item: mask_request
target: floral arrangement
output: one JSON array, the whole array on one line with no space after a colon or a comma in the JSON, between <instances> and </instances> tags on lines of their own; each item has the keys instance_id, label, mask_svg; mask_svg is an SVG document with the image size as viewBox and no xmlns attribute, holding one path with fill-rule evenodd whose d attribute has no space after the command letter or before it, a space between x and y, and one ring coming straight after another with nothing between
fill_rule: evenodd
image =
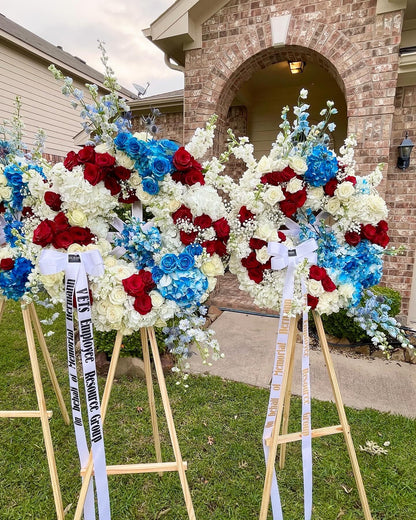
<instances>
[{"instance_id":1,"label":"floral arrangement","mask_svg":"<svg viewBox=\"0 0 416 520\"><path fill-rule=\"evenodd\" d=\"M246 138L237 139L230 133L229 153L244 161L246 169L238 184L227 179L221 179L220 172L213 176L213 183L228 192L230 199L228 218L230 229L227 250L230 255L230 271L237 275L241 288L249 293L260 307L280 310L287 268L272 269L273 253L269 243L281 244L290 254L300 244L312 238L317 243L316 258L312 263L305 260L298 262L295 269L295 287L291 313L298 314L304 309L301 285L303 280L306 286L308 307L322 314L332 314L340 309L354 307L360 300L364 290L378 283L382 275L382 257L389 243L386 204L375 189L382 179L381 164L368 176L360 177L356 174L354 156L355 138L348 137L338 156L328 146L328 135L336 126L329 120L337 112L331 101L321 112L322 121L310 127L308 121L307 91L302 88L292 124L288 119L289 107L284 108L279 133L268 156L255 160L253 147Z\"/></svg>"}]
</instances>

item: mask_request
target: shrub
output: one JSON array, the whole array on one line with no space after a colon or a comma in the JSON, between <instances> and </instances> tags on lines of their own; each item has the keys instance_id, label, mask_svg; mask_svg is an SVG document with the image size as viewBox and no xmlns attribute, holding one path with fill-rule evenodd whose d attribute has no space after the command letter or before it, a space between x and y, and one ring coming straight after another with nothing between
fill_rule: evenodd
<instances>
[{"instance_id":1,"label":"shrub","mask_svg":"<svg viewBox=\"0 0 416 520\"><path fill-rule=\"evenodd\" d=\"M122 347L120 352L120 356L130 356L142 358L142 347L140 330L129 335L123 336ZM96 350L99 352L103 352L107 353L108 357L111 357L113 350L116 337L116 331L104 332L94 331L94 337ZM162 329L155 328L155 331L158 345L159 353L164 354L167 350L165 346L165 338Z\"/></svg>"}]
</instances>

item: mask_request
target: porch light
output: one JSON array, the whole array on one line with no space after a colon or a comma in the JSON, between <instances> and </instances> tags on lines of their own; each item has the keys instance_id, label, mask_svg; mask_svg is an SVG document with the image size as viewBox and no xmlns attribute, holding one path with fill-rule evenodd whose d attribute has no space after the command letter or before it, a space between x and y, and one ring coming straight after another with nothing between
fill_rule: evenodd
<instances>
[{"instance_id":1,"label":"porch light","mask_svg":"<svg viewBox=\"0 0 416 520\"><path fill-rule=\"evenodd\" d=\"M397 168L404 170L408 168L410 163L410 157L414 144L408 137L408 133L406 130L405 138L402 142L398 147L399 155L397 161Z\"/></svg>"},{"instance_id":2,"label":"porch light","mask_svg":"<svg viewBox=\"0 0 416 520\"><path fill-rule=\"evenodd\" d=\"M305 62L301 61L288 61L289 67L292 74L295 74L302 73L305 65Z\"/></svg>"}]
</instances>

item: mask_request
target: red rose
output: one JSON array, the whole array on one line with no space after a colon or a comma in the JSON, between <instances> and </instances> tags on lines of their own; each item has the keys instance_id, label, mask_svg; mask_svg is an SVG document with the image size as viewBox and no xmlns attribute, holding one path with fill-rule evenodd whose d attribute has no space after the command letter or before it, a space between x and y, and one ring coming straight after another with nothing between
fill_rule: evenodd
<instances>
[{"instance_id":1,"label":"red rose","mask_svg":"<svg viewBox=\"0 0 416 520\"><path fill-rule=\"evenodd\" d=\"M5 271L12 270L14 267L14 263L15 265L14 259L10 258L5 258L0 261L0 269L5 270Z\"/></svg>"},{"instance_id":2,"label":"red rose","mask_svg":"<svg viewBox=\"0 0 416 520\"><path fill-rule=\"evenodd\" d=\"M147 314L152 308L152 303L151 298L148 294L144 293L135 298L134 305L134 309L138 312L143 315Z\"/></svg>"},{"instance_id":3,"label":"red rose","mask_svg":"<svg viewBox=\"0 0 416 520\"><path fill-rule=\"evenodd\" d=\"M219 240L216 240L214 241L215 245L215 252L221 257L226 255L227 253L226 246L223 242Z\"/></svg>"},{"instance_id":4,"label":"red rose","mask_svg":"<svg viewBox=\"0 0 416 520\"><path fill-rule=\"evenodd\" d=\"M282 212L283 212L285 216L290 217L297 211L298 207L295 202L294 202L290 200L286 200L279 202L280 208Z\"/></svg>"},{"instance_id":5,"label":"red rose","mask_svg":"<svg viewBox=\"0 0 416 520\"><path fill-rule=\"evenodd\" d=\"M257 284L261 283L261 282L263 279L263 269L260 267L256 267L258 268L253 268L248 270L248 274L249 278L255 282Z\"/></svg>"},{"instance_id":6,"label":"red rose","mask_svg":"<svg viewBox=\"0 0 416 520\"><path fill-rule=\"evenodd\" d=\"M97 153L95 156L95 164L100 167L109 167L114 165L115 163L115 157L107 153Z\"/></svg>"},{"instance_id":7,"label":"red rose","mask_svg":"<svg viewBox=\"0 0 416 520\"><path fill-rule=\"evenodd\" d=\"M211 255L213 255L216 251L216 242L218 241L212 240L208 241L205 241L201 243L201 246L206 249L207 253Z\"/></svg>"},{"instance_id":8,"label":"red rose","mask_svg":"<svg viewBox=\"0 0 416 520\"><path fill-rule=\"evenodd\" d=\"M46 245L51 243L54 235L53 222L49 220L44 220L36 228L33 233L33 243L42 246L40 247L45 247Z\"/></svg>"},{"instance_id":9,"label":"red rose","mask_svg":"<svg viewBox=\"0 0 416 520\"><path fill-rule=\"evenodd\" d=\"M375 236L374 243L384 248L389 244L390 240L387 234L383 232Z\"/></svg>"},{"instance_id":10,"label":"red rose","mask_svg":"<svg viewBox=\"0 0 416 520\"><path fill-rule=\"evenodd\" d=\"M53 246L57 249L66 249L75 242L70 230L69 229L55 234L52 241Z\"/></svg>"},{"instance_id":11,"label":"red rose","mask_svg":"<svg viewBox=\"0 0 416 520\"><path fill-rule=\"evenodd\" d=\"M135 195L134 191L130 191L126 194L128 195L124 197L122 193L119 194L118 200L120 203L129 204L133 204L133 203L138 201L139 200L137 196Z\"/></svg>"},{"instance_id":12,"label":"red rose","mask_svg":"<svg viewBox=\"0 0 416 520\"><path fill-rule=\"evenodd\" d=\"M147 271L143 269L139 271L139 274L144 284L144 288L145 292L149 292L156 287L156 285L153 279L151 271Z\"/></svg>"},{"instance_id":13,"label":"red rose","mask_svg":"<svg viewBox=\"0 0 416 520\"><path fill-rule=\"evenodd\" d=\"M91 163L86 163L84 169L84 177L90 184L94 186L104 179L106 173L103 169L96 165Z\"/></svg>"},{"instance_id":14,"label":"red rose","mask_svg":"<svg viewBox=\"0 0 416 520\"><path fill-rule=\"evenodd\" d=\"M205 183L204 177L202 173L202 172L196 169L192 168L192 169L186 172L181 181L183 185L184 184L190 186L200 183L202 185L206 184Z\"/></svg>"},{"instance_id":15,"label":"red rose","mask_svg":"<svg viewBox=\"0 0 416 520\"><path fill-rule=\"evenodd\" d=\"M46 191L44 195L44 199L46 204L54 211L60 211L62 203L62 200L59 194L55 193L51 191Z\"/></svg>"},{"instance_id":16,"label":"red rose","mask_svg":"<svg viewBox=\"0 0 416 520\"><path fill-rule=\"evenodd\" d=\"M95 156L95 151L93 146L84 146L78 153L78 157L79 163L83 163L94 162Z\"/></svg>"},{"instance_id":17,"label":"red rose","mask_svg":"<svg viewBox=\"0 0 416 520\"><path fill-rule=\"evenodd\" d=\"M131 171L130 170L126 168L121 166L118 166L114 168L114 173L117 178L121 180L127 180L129 179L131 175Z\"/></svg>"},{"instance_id":18,"label":"red rose","mask_svg":"<svg viewBox=\"0 0 416 520\"><path fill-rule=\"evenodd\" d=\"M218 238L223 239L228 239L230 231L230 227L226 219L223 217L213 223L213 227L215 231Z\"/></svg>"},{"instance_id":19,"label":"red rose","mask_svg":"<svg viewBox=\"0 0 416 520\"><path fill-rule=\"evenodd\" d=\"M145 284L140 274L135 273L128 278L122 280L123 287L127 294L136 297L144 293L145 288Z\"/></svg>"},{"instance_id":20,"label":"red rose","mask_svg":"<svg viewBox=\"0 0 416 520\"><path fill-rule=\"evenodd\" d=\"M345 239L348 244L354 246L358 245L359 242L360 244L361 238L360 234L356 232L350 231L351 232L346 232L344 236Z\"/></svg>"},{"instance_id":21,"label":"red rose","mask_svg":"<svg viewBox=\"0 0 416 520\"><path fill-rule=\"evenodd\" d=\"M180 220L192 221L192 214L189 208L182 204L181 207L172 214L172 218L175 224Z\"/></svg>"},{"instance_id":22,"label":"red rose","mask_svg":"<svg viewBox=\"0 0 416 520\"><path fill-rule=\"evenodd\" d=\"M254 214L249 210L248 210L246 206L242 206L239 211L239 220L242 224L248 220L254 218Z\"/></svg>"},{"instance_id":23,"label":"red rose","mask_svg":"<svg viewBox=\"0 0 416 520\"><path fill-rule=\"evenodd\" d=\"M105 186L110 192L112 196L117 195L121 190L121 186L117 178L112 176L107 176L104 180L104 184Z\"/></svg>"},{"instance_id":24,"label":"red rose","mask_svg":"<svg viewBox=\"0 0 416 520\"><path fill-rule=\"evenodd\" d=\"M180 239L182 243L186 246L191 244L195 242L197 236L197 232L191 232L187 233L183 231L180 231Z\"/></svg>"},{"instance_id":25,"label":"red rose","mask_svg":"<svg viewBox=\"0 0 416 520\"><path fill-rule=\"evenodd\" d=\"M3 200L0 204L0 214L2 214L6 212L6 208L4 203Z\"/></svg>"},{"instance_id":26,"label":"red rose","mask_svg":"<svg viewBox=\"0 0 416 520\"><path fill-rule=\"evenodd\" d=\"M89 228L85 228L78 226L74 226L69 229L69 231L73 239L73 242L84 246L88 245L93 242L94 237Z\"/></svg>"},{"instance_id":27,"label":"red rose","mask_svg":"<svg viewBox=\"0 0 416 520\"><path fill-rule=\"evenodd\" d=\"M250 248L256 250L260 249L265 246L267 246L267 242L263 240L255 238L251 238L249 242L249 244Z\"/></svg>"},{"instance_id":28,"label":"red rose","mask_svg":"<svg viewBox=\"0 0 416 520\"><path fill-rule=\"evenodd\" d=\"M333 196L336 189L338 185L338 182L336 178L335 177L331 179L324 185L324 190L325 194L330 195L328 196Z\"/></svg>"},{"instance_id":29,"label":"red rose","mask_svg":"<svg viewBox=\"0 0 416 520\"><path fill-rule=\"evenodd\" d=\"M327 277L326 269L313 264L310 268L309 273L309 278L319 281L321 281L326 275Z\"/></svg>"},{"instance_id":30,"label":"red rose","mask_svg":"<svg viewBox=\"0 0 416 520\"><path fill-rule=\"evenodd\" d=\"M54 233L56 233L64 231L70 228L70 226L69 222L67 218L63 212L59 212L55 217L52 223L52 225Z\"/></svg>"},{"instance_id":31,"label":"red rose","mask_svg":"<svg viewBox=\"0 0 416 520\"><path fill-rule=\"evenodd\" d=\"M80 164L77 153L73 151L70 151L64 160L64 167L70 171L76 166Z\"/></svg>"},{"instance_id":32,"label":"red rose","mask_svg":"<svg viewBox=\"0 0 416 520\"><path fill-rule=\"evenodd\" d=\"M376 227L370 224L368 224L361 227L361 236L373 242L375 237L377 233Z\"/></svg>"},{"instance_id":33,"label":"red rose","mask_svg":"<svg viewBox=\"0 0 416 520\"><path fill-rule=\"evenodd\" d=\"M285 241L287 237L286 236L283 232L279 231L278 232L278 236L281 242L284 242Z\"/></svg>"},{"instance_id":34,"label":"red rose","mask_svg":"<svg viewBox=\"0 0 416 520\"><path fill-rule=\"evenodd\" d=\"M326 275L321 281L323 287L326 292L332 292L336 289L336 285L334 283L328 275Z\"/></svg>"},{"instance_id":35,"label":"red rose","mask_svg":"<svg viewBox=\"0 0 416 520\"><path fill-rule=\"evenodd\" d=\"M310 309L315 309L319 301L319 298L313 296L309 294L307 296L307 304L312 308Z\"/></svg>"},{"instance_id":36,"label":"red rose","mask_svg":"<svg viewBox=\"0 0 416 520\"><path fill-rule=\"evenodd\" d=\"M184 147L180 147L175 153L173 157L173 163L176 169L180 171L185 171L192 167L192 157L190 153L186 151Z\"/></svg>"},{"instance_id":37,"label":"red rose","mask_svg":"<svg viewBox=\"0 0 416 520\"><path fill-rule=\"evenodd\" d=\"M205 229L209 228L212 224L212 220L210 216L205 214L203 214L200 216L195 217L194 221L194 225L200 228L201 229Z\"/></svg>"},{"instance_id":38,"label":"red rose","mask_svg":"<svg viewBox=\"0 0 416 520\"><path fill-rule=\"evenodd\" d=\"M356 177L354 176L348 176L344 179L344 181L350 182L355 186L357 182Z\"/></svg>"},{"instance_id":39,"label":"red rose","mask_svg":"<svg viewBox=\"0 0 416 520\"><path fill-rule=\"evenodd\" d=\"M261 182L264 184L268 183L269 184L277 186L279 184L284 182L288 182L288 181L296 176L296 174L290 167L286 167L285 169L280 172L271 172L266 174L261 177Z\"/></svg>"},{"instance_id":40,"label":"red rose","mask_svg":"<svg viewBox=\"0 0 416 520\"><path fill-rule=\"evenodd\" d=\"M378 222L377 227L377 231L380 232L387 232L388 230L388 223L384 220L382 220Z\"/></svg>"},{"instance_id":41,"label":"red rose","mask_svg":"<svg viewBox=\"0 0 416 520\"><path fill-rule=\"evenodd\" d=\"M29 206L24 206L22 210L22 216L25 217L30 217L34 215L32 208Z\"/></svg>"},{"instance_id":42,"label":"red rose","mask_svg":"<svg viewBox=\"0 0 416 520\"><path fill-rule=\"evenodd\" d=\"M307 197L307 193L306 188L304 188L292 194L289 195L291 196L286 198L288 198L294 202L297 206L297 208L299 208L303 206L303 205L306 201ZM285 195L286 197L286 192Z\"/></svg>"},{"instance_id":43,"label":"red rose","mask_svg":"<svg viewBox=\"0 0 416 520\"><path fill-rule=\"evenodd\" d=\"M257 260L256 255L257 254L253 251L247 256L249 257L244 258L241 260L241 264L248 270L256 268L261 267L261 263Z\"/></svg>"}]
</instances>

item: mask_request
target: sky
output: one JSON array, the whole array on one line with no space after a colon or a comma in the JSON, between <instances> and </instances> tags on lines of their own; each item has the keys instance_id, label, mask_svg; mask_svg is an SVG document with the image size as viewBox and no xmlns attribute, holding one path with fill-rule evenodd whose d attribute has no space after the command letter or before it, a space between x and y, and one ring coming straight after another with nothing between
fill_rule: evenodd
<instances>
[{"instance_id":1,"label":"sky","mask_svg":"<svg viewBox=\"0 0 416 520\"><path fill-rule=\"evenodd\" d=\"M169 69L165 64L163 52L145 38L142 32L172 4L175 0L7 0L0 0L0 13L20 25L53 44L62 46L65 51L82 59L98 71L104 72L100 59L100 52L97 46L97 39L104 41L109 59L109 64L113 69L120 84L136 94L133 83L144 86L150 81L146 96L183 88L183 73Z\"/></svg>"}]
</instances>

